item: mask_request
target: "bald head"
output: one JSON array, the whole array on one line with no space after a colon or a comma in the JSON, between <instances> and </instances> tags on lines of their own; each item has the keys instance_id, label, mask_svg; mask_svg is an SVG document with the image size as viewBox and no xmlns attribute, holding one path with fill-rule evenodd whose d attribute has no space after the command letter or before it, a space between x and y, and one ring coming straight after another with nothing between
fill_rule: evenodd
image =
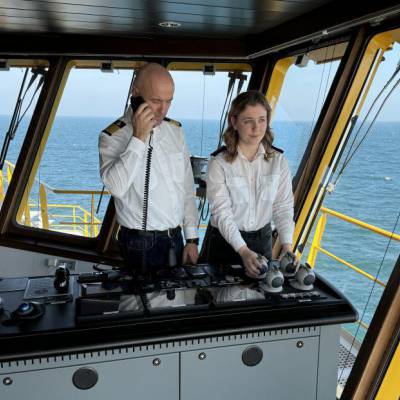
<instances>
[{"instance_id":1,"label":"bald head","mask_svg":"<svg viewBox=\"0 0 400 400\"><path fill-rule=\"evenodd\" d=\"M133 96L142 96L155 115L156 124L159 125L166 115L173 99L174 89L174 83L172 78L167 69L160 65L155 63L149 63L140 69L135 79L132 92Z\"/></svg>"},{"instance_id":2,"label":"bald head","mask_svg":"<svg viewBox=\"0 0 400 400\"><path fill-rule=\"evenodd\" d=\"M139 91L145 89L149 82L151 83L161 81L171 85L174 86L172 77L167 69L159 64L154 63L150 63L143 66L138 72L133 86L137 88Z\"/></svg>"}]
</instances>

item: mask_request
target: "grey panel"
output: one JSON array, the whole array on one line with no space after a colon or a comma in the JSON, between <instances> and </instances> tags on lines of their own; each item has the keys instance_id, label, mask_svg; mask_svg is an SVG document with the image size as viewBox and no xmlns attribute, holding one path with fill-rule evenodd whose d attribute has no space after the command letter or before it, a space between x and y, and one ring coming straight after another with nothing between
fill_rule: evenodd
<instances>
[{"instance_id":1,"label":"grey panel","mask_svg":"<svg viewBox=\"0 0 400 400\"><path fill-rule=\"evenodd\" d=\"M75 387L72 381L73 374L81 367L69 367L20 373L0 376L0 399L5 400L19 400L23 399L36 400L61 400L65 399L84 400L104 400L127 399L153 400L159 398L166 400L177 400L179 396L179 359L178 354L170 354L157 357L149 357L86 365L96 371L98 375L98 383L90 389L82 390ZM6 378L11 379L12 383L8 385L4 384ZM158 366L157 358L160 362Z\"/></svg>"},{"instance_id":2,"label":"grey panel","mask_svg":"<svg viewBox=\"0 0 400 400\"><path fill-rule=\"evenodd\" d=\"M188 352L181 355L181 400L218 400L222 399L239 400L250 398L259 400L266 399L282 399L311 400L316 398L318 347L319 342L318 337L310 337L306 338L286 340L256 344L263 351L263 360L255 366L249 367L242 362L242 353L248 346L232 346L209 350Z\"/></svg>"},{"instance_id":3,"label":"grey panel","mask_svg":"<svg viewBox=\"0 0 400 400\"><path fill-rule=\"evenodd\" d=\"M1 278L35 276L53 275L56 268L48 266L48 260L54 261L55 259L59 260L71 260L62 257L58 257L41 253L32 252L0 246L0 264ZM75 260L75 272L91 272L92 270L93 263Z\"/></svg>"},{"instance_id":4,"label":"grey panel","mask_svg":"<svg viewBox=\"0 0 400 400\"><path fill-rule=\"evenodd\" d=\"M318 399L335 400L336 397L337 373L338 369L337 365L339 345L340 329L340 325L321 326L320 341L319 361L318 376Z\"/></svg>"},{"instance_id":5,"label":"grey panel","mask_svg":"<svg viewBox=\"0 0 400 400\"><path fill-rule=\"evenodd\" d=\"M60 348L60 354L51 353L47 354L43 351L36 356L28 355L22 360L16 360L0 361L0 374L4 375L28 371L63 367L78 366L85 362L97 363L118 361L129 358L156 356L163 354L169 354L173 352L202 351L209 349L225 346L245 345L250 346L260 342L281 342L282 340L318 336L320 332L320 327L303 327L297 328L260 331L247 333L236 332L219 336L215 331L213 336L203 337L191 337L187 338L177 337L168 339L164 338L153 342L149 340L145 342L116 342L105 348L97 346L92 348L84 347L78 349L74 352L67 352Z\"/></svg>"},{"instance_id":6,"label":"grey panel","mask_svg":"<svg viewBox=\"0 0 400 400\"><path fill-rule=\"evenodd\" d=\"M115 343L119 347L107 349L89 349L85 352L0 362L0 400L14 400L28 398L33 400L62 399L112 399L118 392L118 398L140 399L209 400L262 399L285 400L327 400L335 398L337 371L337 346L339 339L339 326L322 326L226 335L203 338L180 339L172 342L152 343L123 347L122 343ZM75 371L83 372L79 378L75 373L75 383L83 387L93 384L92 368L98 382L89 390L81 390L75 387L72 381Z\"/></svg>"}]
</instances>

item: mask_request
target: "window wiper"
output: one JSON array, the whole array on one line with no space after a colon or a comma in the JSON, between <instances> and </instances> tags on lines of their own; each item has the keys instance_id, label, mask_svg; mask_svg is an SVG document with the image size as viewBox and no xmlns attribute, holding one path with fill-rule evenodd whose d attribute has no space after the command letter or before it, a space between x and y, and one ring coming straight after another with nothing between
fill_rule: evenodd
<instances>
[{"instance_id":1,"label":"window wiper","mask_svg":"<svg viewBox=\"0 0 400 400\"><path fill-rule=\"evenodd\" d=\"M5 137L2 148L0 156L0 170L2 170L5 162L11 140L13 140L20 123L31 105L36 94L42 85L44 81L44 77L46 72L44 68L40 67L39 68L31 69L32 74L33 74L25 90L25 86L27 79L29 68L26 69L19 92L17 100L8 130ZM25 110L21 115L21 111L23 102L28 91L39 75L41 75L39 82Z\"/></svg>"}]
</instances>

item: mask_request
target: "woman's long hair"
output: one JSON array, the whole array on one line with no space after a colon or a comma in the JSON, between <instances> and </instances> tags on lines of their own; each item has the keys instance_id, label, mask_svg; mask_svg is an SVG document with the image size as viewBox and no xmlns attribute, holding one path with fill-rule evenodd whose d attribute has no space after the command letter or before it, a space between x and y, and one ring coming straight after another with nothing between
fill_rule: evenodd
<instances>
[{"instance_id":1,"label":"woman's long hair","mask_svg":"<svg viewBox=\"0 0 400 400\"><path fill-rule=\"evenodd\" d=\"M248 91L240 94L233 100L228 116L228 126L223 135L223 137L227 150L225 153L225 158L228 162L232 162L236 159L238 152L239 137L238 133L234 128L231 121L232 117L237 117L248 106L252 106L261 105L267 112L267 125L265 134L261 141L265 149L265 160L269 160L272 156L272 150L273 134L270 127L271 113L272 111L270 106L264 96L264 95L259 92L254 90Z\"/></svg>"}]
</instances>

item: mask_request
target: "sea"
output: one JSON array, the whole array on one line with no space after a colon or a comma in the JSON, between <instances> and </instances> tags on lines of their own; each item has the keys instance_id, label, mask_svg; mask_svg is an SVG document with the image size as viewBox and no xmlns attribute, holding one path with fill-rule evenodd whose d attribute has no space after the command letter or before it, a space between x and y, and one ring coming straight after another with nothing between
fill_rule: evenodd
<instances>
[{"instance_id":1,"label":"sea","mask_svg":"<svg viewBox=\"0 0 400 400\"><path fill-rule=\"evenodd\" d=\"M399 235L400 231L400 122L376 122L343 173L332 193L325 195L324 206L331 209ZM55 120L36 177L37 181L44 183L50 188L102 190L98 169L98 134L116 118L108 117L76 117L58 116ZM400 243L328 215L328 220L321 244L323 248L384 282L388 280L400 252ZM316 262L316 271L326 278L351 300L365 323L369 324L383 291L382 286L369 280L324 254L319 252ZM312 131L312 123L307 121L274 121L272 125L275 137L274 145L283 149L294 176ZM215 120L182 120L183 125L190 153L199 156L207 156L217 148L221 122ZM11 144L7 156L8 161L15 163L25 135L29 118L25 118L21 123ZM49 192L48 203L78 203L90 211L90 196L53 195ZM11 117L2 115L0 119L0 145L2 145ZM360 339L364 338L365 330L354 325L347 326ZM102 200L98 215L101 220L108 202L107 197ZM306 261L309 245L304 250L302 261ZM35 187L30 195L34 198L39 196ZM96 207L99 199L96 195Z\"/></svg>"}]
</instances>

